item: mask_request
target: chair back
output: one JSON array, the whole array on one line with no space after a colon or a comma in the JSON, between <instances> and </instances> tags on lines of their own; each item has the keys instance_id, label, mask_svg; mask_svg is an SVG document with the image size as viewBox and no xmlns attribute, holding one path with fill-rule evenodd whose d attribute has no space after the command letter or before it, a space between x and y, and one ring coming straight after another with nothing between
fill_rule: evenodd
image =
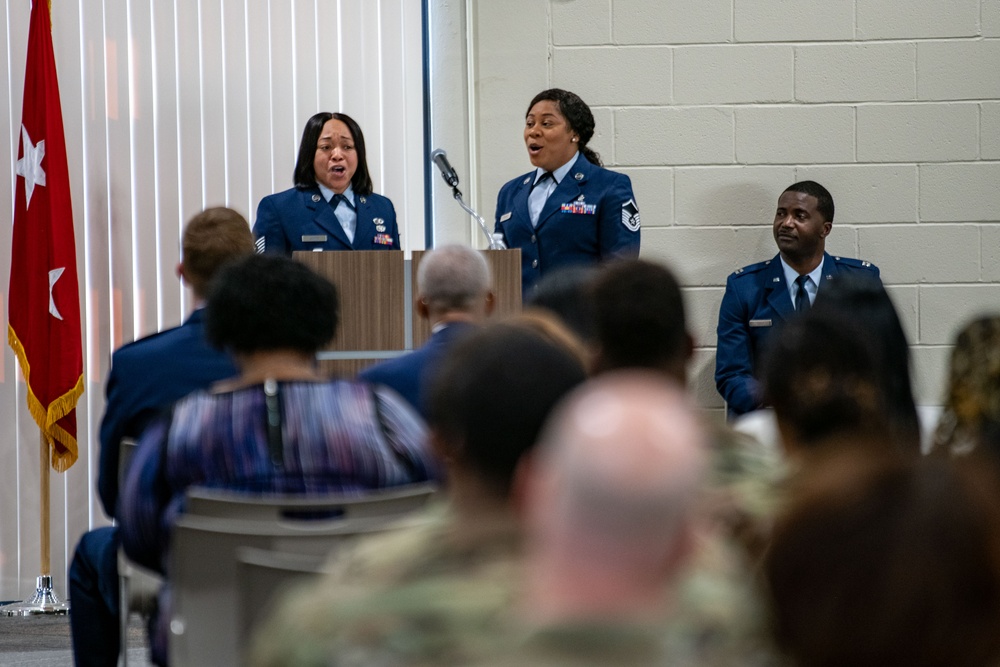
<instances>
[{"instance_id":1,"label":"chair back","mask_svg":"<svg viewBox=\"0 0 1000 667\"><path fill-rule=\"evenodd\" d=\"M185 514L240 520L274 522L291 521L293 525L304 526L302 518L310 518L320 522L324 519L346 519L383 518L404 515L424 507L434 496L438 488L434 483L421 483L349 495L342 493L319 495L254 495L221 489L195 487L188 490L186 499Z\"/></svg>"},{"instance_id":2,"label":"chair back","mask_svg":"<svg viewBox=\"0 0 1000 667\"><path fill-rule=\"evenodd\" d=\"M240 574L237 564L237 552L242 546L309 556L320 562L332 551L359 537L393 529L406 521L403 511L380 517L313 519L340 512L345 497L279 497L256 497L257 502L239 503L228 497L218 504L189 502L186 513L179 517L173 528L169 576L171 587L171 605L169 631L169 658L172 666L241 664L240 641L241 612L237 586ZM200 516L190 510L205 507L224 508L223 516ZM207 497L203 490L191 489L188 500ZM212 491L211 496L219 498L236 494ZM242 514L241 507L250 508Z\"/></svg>"},{"instance_id":3,"label":"chair back","mask_svg":"<svg viewBox=\"0 0 1000 667\"><path fill-rule=\"evenodd\" d=\"M238 643L244 650L249 647L258 625L273 614L282 595L299 589L300 585L319 578L326 558L310 554L262 549L255 547L239 547L237 551L237 598L239 614L239 632Z\"/></svg>"}]
</instances>

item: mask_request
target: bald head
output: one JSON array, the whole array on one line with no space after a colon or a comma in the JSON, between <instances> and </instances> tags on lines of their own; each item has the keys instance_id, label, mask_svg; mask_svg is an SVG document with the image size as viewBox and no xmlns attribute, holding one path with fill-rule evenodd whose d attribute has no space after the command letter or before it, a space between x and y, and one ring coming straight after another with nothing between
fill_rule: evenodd
<instances>
[{"instance_id":1,"label":"bald head","mask_svg":"<svg viewBox=\"0 0 1000 667\"><path fill-rule=\"evenodd\" d=\"M646 585L659 582L683 540L706 463L704 436L699 421L682 390L650 372L630 371L603 375L580 388L556 414L543 436L529 482L528 512L530 537L536 549L554 559L568 558L592 572L608 569L609 577L621 576Z\"/></svg>"},{"instance_id":2,"label":"bald head","mask_svg":"<svg viewBox=\"0 0 1000 667\"><path fill-rule=\"evenodd\" d=\"M488 266L481 253L465 246L455 245L445 245L430 251L420 260L417 276L417 285L420 308L426 310L425 316L433 316L455 311L485 316L490 293L491 279Z\"/></svg>"}]
</instances>

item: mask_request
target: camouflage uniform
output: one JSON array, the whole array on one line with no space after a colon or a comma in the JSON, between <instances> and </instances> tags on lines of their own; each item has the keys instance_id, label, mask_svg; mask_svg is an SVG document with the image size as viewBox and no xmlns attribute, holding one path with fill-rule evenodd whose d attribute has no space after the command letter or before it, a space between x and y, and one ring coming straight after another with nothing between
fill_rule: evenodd
<instances>
[{"instance_id":1,"label":"camouflage uniform","mask_svg":"<svg viewBox=\"0 0 1000 667\"><path fill-rule=\"evenodd\" d=\"M329 574L303 591L287 599L258 638L252 656L252 665L335 665L465 665L478 663L483 655L495 654L500 648L495 644L504 636L518 575L516 569L518 532L513 518L505 515L483 517L473 525L461 525L445 506L430 510L427 522L392 533L366 539L333 559Z\"/></svg>"},{"instance_id":2,"label":"camouflage uniform","mask_svg":"<svg viewBox=\"0 0 1000 667\"><path fill-rule=\"evenodd\" d=\"M714 438L713 472L704 503L711 520L708 530L699 536L695 557L678 582L670 607L658 618L643 622L568 623L540 626L527 623L516 605L520 576L518 529L512 515L493 515L459 525L458 517L444 505L433 508L424 524L364 540L332 560L329 574L281 606L255 645L254 666L451 665L503 666L508 665L588 665L767 666L775 664L767 634L767 618L746 553L730 531L733 516L748 518L755 527L765 526L777 501L776 482L784 476L780 463L725 429Z\"/></svg>"}]
</instances>

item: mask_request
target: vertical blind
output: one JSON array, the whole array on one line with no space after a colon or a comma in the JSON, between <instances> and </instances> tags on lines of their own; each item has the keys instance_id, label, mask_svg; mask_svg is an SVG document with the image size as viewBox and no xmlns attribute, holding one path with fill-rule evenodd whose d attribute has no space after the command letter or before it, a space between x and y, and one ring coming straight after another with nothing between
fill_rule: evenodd
<instances>
[{"instance_id":1,"label":"vertical blind","mask_svg":"<svg viewBox=\"0 0 1000 667\"><path fill-rule=\"evenodd\" d=\"M176 276L182 224L206 206L228 205L252 221L261 197L291 187L293 167L304 122L317 111L340 111L355 117L365 132L369 165L377 191L394 200L405 250L422 248L424 211L421 16L419 0L51 0L53 31L68 153L81 289L86 390L78 406L80 458L66 474L52 474L52 570L58 591L66 594L65 570L80 533L107 522L94 493L98 453L97 431L104 406L103 386L112 351L121 344L180 323L193 304ZM10 349L4 345L0 373L0 600L19 599L32 592L39 565L38 431L25 406L24 384ZM7 99L0 112L6 132L0 138L0 204L11 226L30 0L4 0L0 44L9 65L0 75ZM0 233L0 306L5 320L12 234Z\"/></svg>"}]
</instances>

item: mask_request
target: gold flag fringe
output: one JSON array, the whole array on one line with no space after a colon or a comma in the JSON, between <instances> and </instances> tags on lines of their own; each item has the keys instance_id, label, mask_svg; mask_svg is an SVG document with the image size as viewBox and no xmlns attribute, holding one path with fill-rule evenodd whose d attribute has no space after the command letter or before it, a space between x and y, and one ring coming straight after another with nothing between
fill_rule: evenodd
<instances>
[{"instance_id":1,"label":"gold flag fringe","mask_svg":"<svg viewBox=\"0 0 1000 667\"><path fill-rule=\"evenodd\" d=\"M30 381L30 367L25 350L12 326L8 322L8 342L17 357L27 388L27 402L30 413L44 435L51 449L51 466L58 472L66 472L78 459L78 446L77 439L56 423L74 409L84 389L82 372L74 387L64 394L54 399L47 409L42 405L33 392Z\"/></svg>"}]
</instances>

